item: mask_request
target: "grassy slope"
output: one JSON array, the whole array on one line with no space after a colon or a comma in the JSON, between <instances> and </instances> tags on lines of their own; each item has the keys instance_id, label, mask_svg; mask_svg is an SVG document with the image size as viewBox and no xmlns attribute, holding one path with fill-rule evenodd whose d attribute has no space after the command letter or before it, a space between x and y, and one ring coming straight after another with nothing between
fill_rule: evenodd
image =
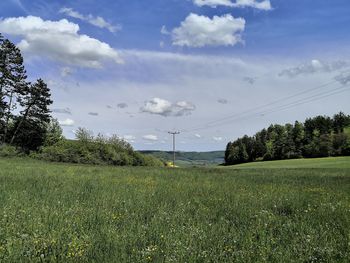
<instances>
[{"instance_id":1,"label":"grassy slope","mask_svg":"<svg viewBox=\"0 0 350 263\"><path fill-rule=\"evenodd\" d=\"M31 160L14 160L0 159L0 262L38 262L46 260L68 262L215 262L350 262L350 169L249 169L245 170L225 169L122 168L45 163Z\"/></svg>"},{"instance_id":2,"label":"grassy slope","mask_svg":"<svg viewBox=\"0 0 350 263\"><path fill-rule=\"evenodd\" d=\"M304 159L286 160L274 161L256 162L237 165L229 166L229 168L243 169L244 168L248 169L257 168L296 168L350 168L350 157L332 157L328 158L324 158Z\"/></svg>"}]
</instances>

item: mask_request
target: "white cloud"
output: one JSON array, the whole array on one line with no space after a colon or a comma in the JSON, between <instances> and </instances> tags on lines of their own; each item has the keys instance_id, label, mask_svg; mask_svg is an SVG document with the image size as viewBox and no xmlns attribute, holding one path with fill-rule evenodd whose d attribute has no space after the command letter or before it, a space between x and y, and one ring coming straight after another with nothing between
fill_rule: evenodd
<instances>
[{"instance_id":1,"label":"white cloud","mask_svg":"<svg viewBox=\"0 0 350 263\"><path fill-rule=\"evenodd\" d=\"M213 140L219 142L223 141L223 138L221 137L215 137L214 135Z\"/></svg>"},{"instance_id":2,"label":"white cloud","mask_svg":"<svg viewBox=\"0 0 350 263\"><path fill-rule=\"evenodd\" d=\"M163 25L160 32L162 33L160 34L169 35L171 34L167 29L165 25Z\"/></svg>"},{"instance_id":3,"label":"white cloud","mask_svg":"<svg viewBox=\"0 0 350 263\"><path fill-rule=\"evenodd\" d=\"M304 75L318 73L329 72L333 72L349 66L349 63L340 60L332 62L323 62L319 60L315 59L307 63L302 64L296 67L287 69L284 70L279 73L279 76L287 76L291 78L296 77L300 75Z\"/></svg>"},{"instance_id":4,"label":"white cloud","mask_svg":"<svg viewBox=\"0 0 350 263\"><path fill-rule=\"evenodd\" d=\"M120 25L113 25L108 22L103 18L99 16L94 16L90 14L88 15L84 15L76 11L71 8L64 7L59 10L59 13L61 13L71 17L79 19L87 22L90 24L100 28L105 28L111 32L113 33L118 31L122 29Z\"/></svg>"},{"instance_id":5,"label":"white cloud","mask_svg":"<svg viewBox=\"0 0 350 263\"><path fill-rule=\"evenodd\" d=\"M67 119L60 121L59 122L60 125L63 126L74 126L75 123L74 120L67 118Z\"/></svg>"},{"instance_id":6,"label":"white cloud","mask_svg":"<svg viewBox=\"0 0 350 263\"><path fill-rule=\"evenodd\" d=\"M199 134L194 134L194 137L200 139L201 137L201 135Z\"/></svg>"},{"instance_id":7,"label":"white cloud","mask_svg":"<svg viewBox=\"0 0 350 263\"><path fill-rule=\"evenodd\" d=\"M201 7L204 6L209 6L215 8L218 6L238 7L241 8L250 7L262 10L270 10L272 9L270 0L256 1L258 0L237 0L234 3L230 0L193 0L194 4Z\"/></svg>"},{"instance_id":8,"label":"white cloud","mask_svg":"<svg viewBox=\"0 0 350 263\"><path fill-rule=\"evenodd\" d=\"M178 117L181 116L189 115L197 108L192 103L184 101L180 101L175 103L172 103L164 99L158 98L154 98L150 100L145 102L145 105L141 108L141 112L153 114L161 115L165 117L172 116Z\"/></svg>"},{"instance_id":9,"label":"white cloud","mask_svg":"<svg viewBox=\"0 0 350 263\"><path fill-rule=\"evenodd\" d=\"M88 36L79 34L79 25L75 24L64 19L57 21L44 20L39 17L31 16L24 17L0 19L0 32L15 36L23 37L18 46L21 50L26 53L39 56L45 55L51 59L60 61L69 64L92 68L98 68L102 67L102 62L106 60L110 60L116 63L123 63L117 51L110 47L108 44Z\"/></svg>"},{"instance_id":10,"label":"white cloud","mask_svg":"<svg viewBox=\"0 0 350 263\"><path fill-rule=\"evenodd\" d=\"M172 34L173 45L193 47L216 46L232 46L242 42L241 34L245 28L245 20L242 18L234 18L232 15L228 14L221 16L215 16L212 18L191 13L181 24L180 27L173 29Z\"/></svg>"},{"instance_id":11,"label":"white cloud","mask_svg":"<svg viewBox=\"0 0 350 263\"><path fill-rule=\"evenodd\" d=\"M158 141L158 137L155 135L144 135L142 138L145 140L150 141L154 141L152 142L157 141Z\"/></svg>"}]
</instances>

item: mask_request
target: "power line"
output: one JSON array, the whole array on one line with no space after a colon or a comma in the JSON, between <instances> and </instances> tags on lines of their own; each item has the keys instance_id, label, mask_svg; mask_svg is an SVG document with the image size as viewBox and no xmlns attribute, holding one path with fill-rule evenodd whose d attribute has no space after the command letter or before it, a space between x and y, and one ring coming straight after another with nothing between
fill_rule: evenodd
<instances>
[{"instance_id":1,"label":"power line","mask_svg":"<svg viewBox=\"0 0 350 263\"><path fill-rule=\"evenodd\" d=\"M235 121L244 119L248 119L253 117L257 117L257 115L262 116L260 115L265 115L276 112L288 109L297 106L311 102L315 101L337 94L350 90L347 88L343 88L342 86L341 90L340 88L330 91L327 92L327 94L322 93L317 95L308 97L298 101L295 101L291 103L284 105L278 106L280 107L270 109L269 111L259 112L254 113L247 116L234 118L231 118L230 121ZM224 123L225 122L220 122L222 123L219 123L208 125L191 130L189 131L194 131L203 130L211 128L229 124L228 122Z\"/></svg>"},{"instance_id":2,"label":"power line","mask_svg":"<svg viewBox=\"0 0 350 263\"><path fill-rule=\"evenodd\" d=\"M332 81L327 83L295 94L290 96L285 97L263 105L238 113L233 114L223 118L208 122L202 125L195 126L194 128L184 130L181 132L187 132L201 130L208 128L213 127L213 125L217 126L221 124L223 122L229 120L235 120L234 116L235 117L240 117L237 119L242 119L242 116L260 109L263 109L276 104L283 100L288 100L292 98L298 97L316 90L321 89L337 82L338 81ZM284 107L298 103L297 105L305 104L303 103L299 103L299 102L325 94L327 94L336 90L343 89L343 87L326 91L316 94L314 94L305 98L300 99L287 104L288 105L281 105L276 108L284 108ZM273 113L269 111L276 109L275 108L271 108L266 112L262 112L262 114L266 114ZM335 94L332 93L330 94L321 98L325 97L330 96ZM342 92L347 91L347 88L341 91ZM314 100L310 100L306 102L311 102ZM255 116L258 113L254 113ZM335 93L336 94L339 92Z\"/></svg>"}]
</instances>

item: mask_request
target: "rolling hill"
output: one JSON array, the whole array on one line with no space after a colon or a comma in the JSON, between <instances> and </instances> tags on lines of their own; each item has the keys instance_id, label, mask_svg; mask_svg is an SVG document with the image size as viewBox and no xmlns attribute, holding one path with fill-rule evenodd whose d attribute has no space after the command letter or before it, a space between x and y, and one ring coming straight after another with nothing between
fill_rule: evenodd
<instances>
[{"instance_id":1,"label":"rolling hill","mask_svg":"<svg viewBox=\"0 0 350 263\"><path fill-rule=\"evenodd\" d=\"M176 164L180 166L207 166L218 165L224 163L224 151L213 151L209 152L176 152ZM172 161L173 153L169 151L140 151L141 153L154 156L165 161Z\"/></svg>"}]
</instances>

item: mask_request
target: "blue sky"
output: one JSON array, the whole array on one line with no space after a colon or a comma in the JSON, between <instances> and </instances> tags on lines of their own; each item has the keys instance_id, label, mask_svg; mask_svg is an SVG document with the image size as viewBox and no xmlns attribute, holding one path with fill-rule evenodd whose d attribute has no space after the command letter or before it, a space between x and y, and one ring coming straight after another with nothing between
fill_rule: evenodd
<instances>
[{"instance_id":1,"label":"blue sky","mask_svg":"<svg viewBox=\"0 0 350 263\"><path fill-rule=\"evenodd\" d=\"M179 150L212 150L223 149L228 141L246 133L250 135L272 123L285 123L319 114L333 114L340 110L350 113L348 90L328 97L333 90L346 87L349 79L350 61L349 54L350 34L350 2L346 0L292 0L201 0L105 1L81 0L75 1L3 0L0 4L0 33L13 41L22 49L29 75L33 78L42 77L47 81L53 93L54 105L54 116L61 121L66 136L72 138L76 128L81 126L108 135L116 133L128 140L138 149L168 149L170 142L166 130L177 129L184 131L179 137ZM299 97L307 102L307 97L323 92L326 97L279 111L287 101L281 99L282 106L253 112L251 116L240 115L243 111L298 93L306 92L310 89L335 80L342 79L323 89ZM207 124L232 114L237 116L211 125Z\"/></svg>"}]
</instances>

